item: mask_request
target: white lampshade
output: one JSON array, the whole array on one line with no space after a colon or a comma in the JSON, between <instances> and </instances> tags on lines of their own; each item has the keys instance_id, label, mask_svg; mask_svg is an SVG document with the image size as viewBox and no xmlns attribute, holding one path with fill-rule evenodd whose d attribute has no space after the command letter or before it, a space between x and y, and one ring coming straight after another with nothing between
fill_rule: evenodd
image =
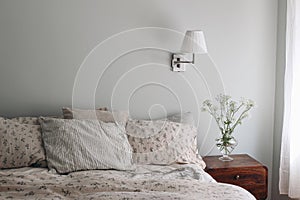
<instances>
[{"instance_id":1,"label":"white lampshade","mask_svg":"<svg viewBox=\"0 0 300 200\"><path fill-rule=\"evenodd\" d=\"M207 53L207 48L203 31L197 30L187 30L182 44L181 51L181 52L186 53L202 54Z\"/></svg>"}]
</instances>

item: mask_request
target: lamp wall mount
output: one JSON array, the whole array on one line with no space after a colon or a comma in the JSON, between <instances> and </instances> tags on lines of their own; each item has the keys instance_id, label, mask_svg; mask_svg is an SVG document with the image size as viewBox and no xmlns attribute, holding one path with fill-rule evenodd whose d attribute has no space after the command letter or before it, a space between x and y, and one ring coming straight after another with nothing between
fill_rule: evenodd
<instances>
[{"instance_id":1,"label":"lamp wall mount","mask_svg":"<svg viewBox=\"0 0 300 200\"><path fill-rule=\"evenodd\" d=\"M179 72L187 71L186 70L186 64L194 64L195 60L195 56L196 55L192 54L192 60L187 60L186 57L190 55L183 53L178 53L176 54L172 54L172 62L171 60L172 71Z\"/></svg>"}]
</instances>

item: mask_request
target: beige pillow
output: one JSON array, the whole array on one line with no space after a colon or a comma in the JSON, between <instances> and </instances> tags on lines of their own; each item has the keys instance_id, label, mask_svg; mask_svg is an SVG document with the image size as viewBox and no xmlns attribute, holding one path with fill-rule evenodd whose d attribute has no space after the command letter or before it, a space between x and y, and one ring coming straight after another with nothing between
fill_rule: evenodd
<instances>
[{"instance_id":1,"label":"beige pillow","mask_svg":"<svg viewBox=\"0 0 300 200\"><path fill-rule=\"evenodd\" d=\"M174 163L194 163L198 164L203 168L205 168L205 164L201 157L198 153L196 142L197 128L189 124L185 124L172 122L165 120L150 121L144 120L129 120L126 127L126 131L128 136L128 140L133 149L133 159L134 163L139 164L151 164L168 165Z\"/></svg>"},{"instance_id":2,"label":"beige pillow","mask_svg":"<svg viewBox=\"0 0 300 200\"><path fill-rule=\"evenodd\" d=\"M54 169L60 173L67 173L80 170L99 169L107 169L130 170L134 168L132 164L132 150L130 145L128 142L124 128L120 128L116 123L106 123L96 120L78 120L74 119L68 120L64 119L40 118L43 139L46 152L48 165L49 169Z\"/></svg>"},{"instance_id":3,"label":"beige pillow","mask_svg":"<svg viewBox=\"0 0 300 200\"><path fill-rule=\"evenodd\" d=\"M115 123L122 125L120 126L125 126L128 120L128 112L122 111L112 111L114 112L107 111L107 109L88 110L84 110L80 109L64 107L65 108L62 108L64 118L67 119L99 119L97 120L109 123L107 122L117 122Z\"/></svg>"},{"instance_id":4,"label":"beige pillow","mask_svg":"<svg viewBox=\"0 0 300 200\"><path fill-rule=\"evenodd\" d=\"M40 125L32 124L24 124L8 119L0 118L0 168L14 168L30 166L38 162L42 162L45 158L45 154L42 142L41 134L40 129Z\"/></svg>"},{"instance_id":5,"label":"beige pillow","mask_svg":"<svg viewBox=\"0 0 300 200\"><path fill-rule=\"evenodd\" d=\"M170 121L180 123L193 125L195 124L193 116L194 115L190 112L184 112L180 113L176 113L166 117Z\"/></svg>"}]
</instances>

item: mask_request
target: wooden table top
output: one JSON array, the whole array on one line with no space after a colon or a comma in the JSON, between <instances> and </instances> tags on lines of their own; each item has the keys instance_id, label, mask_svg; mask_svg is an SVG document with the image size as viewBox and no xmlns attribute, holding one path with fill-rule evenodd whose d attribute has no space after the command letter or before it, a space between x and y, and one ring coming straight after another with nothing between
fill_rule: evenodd
<instances>
[{"instance_id":1,"label":"wooden table top","mask_svg":"<svg viewBox=\"0 0 300 200\"><path fill-rule=\"evenodd\" d=\"M203 159L205 162L207 166L207 169L214 169L227 168L231 168L248 167L253 167L262 166L262 164L253 158L246 154L234 154L229 156L235 160L231 161L227 161L225 162L218 159L222 155L216 156L207 156L203 157Z\"/></svg>"}]
</instances>

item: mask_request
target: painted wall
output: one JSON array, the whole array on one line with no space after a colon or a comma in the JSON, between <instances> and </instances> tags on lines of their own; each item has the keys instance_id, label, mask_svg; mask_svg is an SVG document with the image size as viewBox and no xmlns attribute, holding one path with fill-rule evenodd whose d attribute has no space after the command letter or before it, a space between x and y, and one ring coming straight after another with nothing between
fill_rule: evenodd
<instances>
[{"instance_id":1,"label":"painted wall","mask_svg":"<svg viewBox=\"0 0 300 200\"><path fill-rule=\"evenodd\" d=\"M159 0L147 1L143 0L79 1L40 1L36 0L20 1L0 0L0 91L1 97L0 112L2 116L53 115L60 114L60 107L74 105L80 107L106 106L115 109L129 109L131 116L142 118L155 118L182 110L193 112L199 131L199 146L202 155L219 153L216 149L210 150L214 145L214 140L218 135L217 129L207 114L200 113L201 102L212 95L225 91L237 99L242 96L255 100L257 104L251 118L235 131L239 144L234 153L248 153L269 167L271 184L273 149L274 106L276 62L277 3L272 0L229 0L225 1L211 0ZM187 66L187 71L183 73L174 73L169 70L171 52L179 51L184 32L189 29L202 29L205 33L209 54L197 56L195 66ZM159 28L142 28L144 27L161 27Z\"/></svg>"}]
</instances>

